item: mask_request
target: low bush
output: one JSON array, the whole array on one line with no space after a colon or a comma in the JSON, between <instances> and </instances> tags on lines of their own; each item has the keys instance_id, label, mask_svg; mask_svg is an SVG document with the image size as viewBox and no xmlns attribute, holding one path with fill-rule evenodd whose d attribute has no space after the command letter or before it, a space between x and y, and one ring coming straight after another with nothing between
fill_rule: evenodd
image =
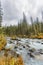
<instances>
[{"instance_id":1,"label":"low bush","mask_svg":"<svg viewBox=\"0 0 43 65\"><path fill-rule=\"evenodd\" d=\"M3 49L6 44L6 40L3 34L0 34L0 51Z\"/></svg>"}]
</instances>

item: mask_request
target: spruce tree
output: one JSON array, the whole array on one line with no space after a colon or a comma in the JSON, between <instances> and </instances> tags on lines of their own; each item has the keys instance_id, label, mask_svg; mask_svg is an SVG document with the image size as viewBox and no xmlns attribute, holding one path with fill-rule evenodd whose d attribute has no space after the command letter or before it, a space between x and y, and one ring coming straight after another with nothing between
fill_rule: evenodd
<instances>
[{"instance_id":1,"label":"spruce tree","mask_svg":"<svg viewBox=\"0 0 43 65\"><path fill-rule=\"evenodd\" d=\"M2 18L2 11L1 4L1 0L0 3L0 26L1 28Z\"/></svg>"}]
</instances>

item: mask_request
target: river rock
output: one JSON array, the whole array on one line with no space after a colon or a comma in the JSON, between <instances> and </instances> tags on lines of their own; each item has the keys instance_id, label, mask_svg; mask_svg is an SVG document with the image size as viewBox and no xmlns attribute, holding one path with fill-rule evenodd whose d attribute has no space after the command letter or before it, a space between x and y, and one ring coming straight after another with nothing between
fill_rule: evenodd
<instances>
[{"instance_id":1,"label":"river rock","mask_svg":"<svg viewBox=\"0 0 43 65\"><path fill-rule=\"evenodd\" d=\"M37 51L35 49L35 48L33 48L28 50L31 52Z\"/></svg>"}]
</instances>

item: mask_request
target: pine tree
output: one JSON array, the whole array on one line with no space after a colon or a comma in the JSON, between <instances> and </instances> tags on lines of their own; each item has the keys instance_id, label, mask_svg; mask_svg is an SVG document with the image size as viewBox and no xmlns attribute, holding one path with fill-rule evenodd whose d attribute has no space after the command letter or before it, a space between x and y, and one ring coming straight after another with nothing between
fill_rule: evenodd
<instances>
[{"instance_id":1,"label":"pine tree","mask_svg":"<svg viewBox=\"0 0 43 65\"><path fill-rule=\"evenodd\" d=\"M1 4L1 0L0 3L0 26L1 28L2 18L2 11Z\"/></svg>"},{"instance_id":2,"label":"pine tree","mask_svg":"<svg viewBox=\"0 0 43 65\"><path fill-rule=\"evenodd\" d=\"M23 27L22 30L23 34L25 35L27 31L28 26L26 17L24 12L23 11L23 16L22 27Z\"/></svg>"}]
</instances>

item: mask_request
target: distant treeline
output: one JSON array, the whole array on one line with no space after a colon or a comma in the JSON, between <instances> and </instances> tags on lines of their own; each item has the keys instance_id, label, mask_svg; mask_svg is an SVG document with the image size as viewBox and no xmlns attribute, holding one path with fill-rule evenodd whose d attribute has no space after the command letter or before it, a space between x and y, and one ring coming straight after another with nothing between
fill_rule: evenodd
<instances>
[{"instance_id":1,"label":"distant treeline","mask_svg":"<svg viewBox=\"0 0 43 65\"><path fill-rule=\"evenodd\" d=\"M29 17L31 18L29 19L32 20L27 22L27 20L25 14L23 12L23 19L19 21L21 22L18 22L18 25L14 26L16 25L13 26L12 25L10 26L9 26L5 27L7 26L3 27L1 26L2 20L2 9L0 4L0 33L4 33L3 34L11 36L11 35L22 36L24 37L25 36L31 37L31 35L36 36L42 35L41 36L42 38L43 34L43 21L41 22L42 21L39 22L38 16L34 22L32 17ZM42 13L42 19L43 17L43 11ZM29 22L31 22L31 24L27 23ZM0 3L1 3L1 2L0 1ZM14 23L15 23L15 22L14 21Z\"/></svg>"},{"instance_id":2,"label":"distant treeline","mask_svg":"<svg viewBox=\"0 0 43 65\"><path fill-rule=\"evenodd\" d=\"M29 36L34 35L38 35L42 33L43 33L43 22L39 22L38 18L37 16L36 21L33 21L33 18L31 17L30 16L31 24L28 24L25 14L23 14L23 19L19 21L21 22L17 23L19 24L15 26L14 24L13 26L11 25L12 26L3 27L0 32L3 31L3 33L10 36L11 35L21 35L26 36L24 35Z\"/></svg>"}]
</instances>

